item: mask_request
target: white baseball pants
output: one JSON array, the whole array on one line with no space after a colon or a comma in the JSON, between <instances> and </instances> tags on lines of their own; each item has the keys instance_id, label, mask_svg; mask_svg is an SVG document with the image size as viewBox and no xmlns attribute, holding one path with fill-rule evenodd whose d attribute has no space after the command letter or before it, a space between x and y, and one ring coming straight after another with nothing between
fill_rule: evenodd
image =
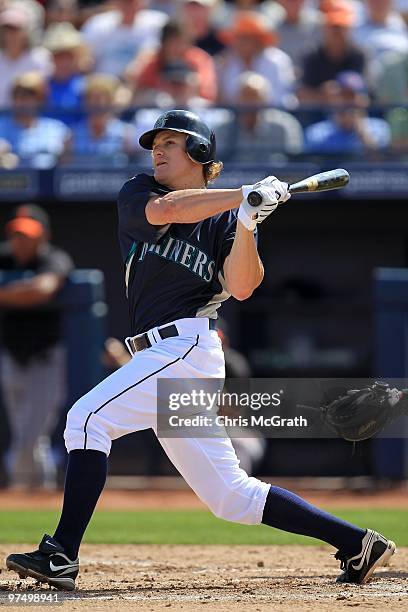
<instances>
[{"instance_id":1,"label":"white baseball pants","mask_svg":"<svg viewBox=\"0 0 408 612\"><path fill-rule=\"evenodd\" d=\"M153 427L156 434L157 378L225 378L224 356L217 332L209 329L208 318L186 319L175 320L179 336L161 340L156 328L147 332L153 347L135 354L130 362L112 374L75 403L68 414L64 436L68 452L75 449L92 449L101 451L109 455L112 440L129 433ZM217 517L245 524L260 524L269 485L248 475L241 469L230 439L226 437L197 438L189 437L158 438L169 458L188 484Z\"/></svg>"}]
</instances>

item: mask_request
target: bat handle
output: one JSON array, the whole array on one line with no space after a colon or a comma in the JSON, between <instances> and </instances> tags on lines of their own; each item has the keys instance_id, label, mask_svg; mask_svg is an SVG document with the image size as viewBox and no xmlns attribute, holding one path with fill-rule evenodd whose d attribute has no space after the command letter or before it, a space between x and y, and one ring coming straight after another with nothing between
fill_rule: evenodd
<instances>
[{"instance_id":1,"label":"bat handle","mask_svg":"<svg viewBox=\"0 0 408 612\"><path fill-rule=\"evenodd\" d=\"M256 207L262 204L263 198L262 194L256 191L252 191L248 194L247 199L248 202L251 206ZM288 191L290 192L292 186L288 184Z\"/></svg>"},{"instance_id":2,"label":"bat handle","mask_svg":"<svg viewBox=\"0 0 408 612\"><path fill-rule=\"evenodd\" d=\"M263 198L261 194L259 192L255 191L251 191L247 196L247 200L250 205L254 207L256 207L262 204Z\"/></svg>"}]
</instances>

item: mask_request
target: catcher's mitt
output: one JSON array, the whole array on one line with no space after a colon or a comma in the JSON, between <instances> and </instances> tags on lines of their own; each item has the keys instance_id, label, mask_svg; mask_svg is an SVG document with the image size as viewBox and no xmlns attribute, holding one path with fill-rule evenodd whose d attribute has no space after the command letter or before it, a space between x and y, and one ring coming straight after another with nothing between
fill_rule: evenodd
<instances>
[{"instance_id":1,"label":"catcher's mitt","mask_svg":"<svg viewBox=\"0 0 408 612\"><path fill-rule=\"evenodd\" d=\"M350 390L344 395L339 397L327 405L320 407L321 416L324 422L340 436L346 440L355 442L365 440L377 434L391 420L402 413L401 408L403 402L400 402L403 393L396 388L392 389L385 383L376 382L372 385L362 389Z\"/></svg>"}]
</instances>

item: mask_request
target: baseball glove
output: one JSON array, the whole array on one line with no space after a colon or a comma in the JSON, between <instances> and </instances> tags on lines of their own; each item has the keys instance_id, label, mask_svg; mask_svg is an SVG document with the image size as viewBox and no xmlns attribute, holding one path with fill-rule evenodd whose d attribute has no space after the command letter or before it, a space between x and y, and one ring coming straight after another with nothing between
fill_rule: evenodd
<instances>
[{"instance_id":1,"label":"baseball glove","mask_svg":"<svg viewBox=\"0 0 408 612\"><path fill-rule=\"evenodd\" d=\"M407 390L400 391L396 388L392 389L387 383L376 382L372 385L361 389L349 390L346 394L319 408L323 422L333 430L341 437L346 440L355 442L365 440L372 437L381 431L384 426L398 416L405 413L402 398Z\"/></svg>"}]
</instances>

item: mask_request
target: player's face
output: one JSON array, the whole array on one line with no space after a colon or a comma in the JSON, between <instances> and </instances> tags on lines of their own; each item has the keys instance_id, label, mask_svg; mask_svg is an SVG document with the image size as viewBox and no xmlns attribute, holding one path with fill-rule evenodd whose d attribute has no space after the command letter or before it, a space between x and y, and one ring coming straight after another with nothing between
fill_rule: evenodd
<instances>
[{"instance_id":1,"label":"player's face","mask_svg":"<svg viewBox=\"0 0 408 612\"><path fill-rule=\"evenodd\" d=\"M152 152L154 175L156 181L174 189L181 188L194 185L194 181L202 176L202 170L200 165L192 161L186 153L186 134L165 130L158 133L154 139ZM202 185L198 184L195 186L199 187Z\"/></svg>"}]
</instances>

